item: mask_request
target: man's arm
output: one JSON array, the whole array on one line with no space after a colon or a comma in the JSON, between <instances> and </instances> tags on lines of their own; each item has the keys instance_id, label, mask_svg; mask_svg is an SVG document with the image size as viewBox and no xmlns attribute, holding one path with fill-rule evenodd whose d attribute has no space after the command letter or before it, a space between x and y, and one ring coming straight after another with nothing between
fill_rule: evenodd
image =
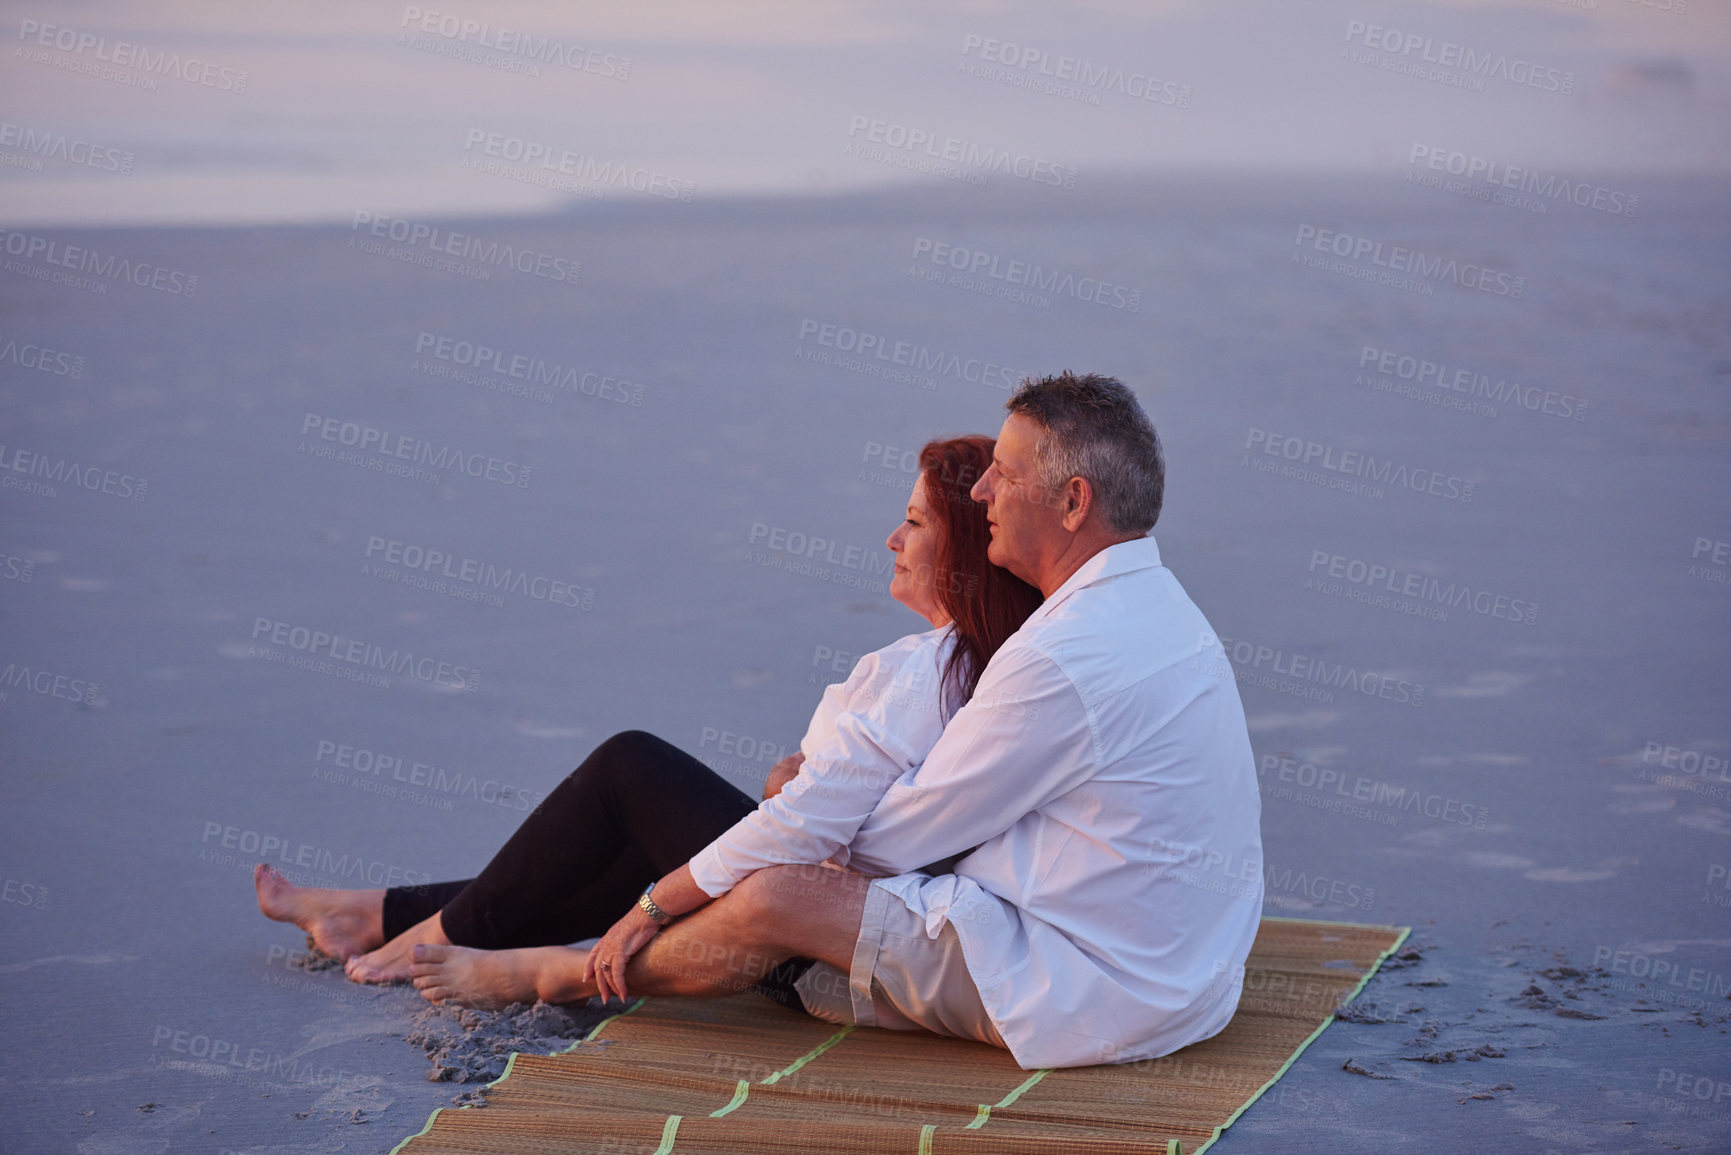
<instances>
[{"instance_id":1,"label":"man's arm","mask_svg":"<svg viewBox=\"0 0 1731 1155\"><path fill-rule=\"evenodd\" d=\"M1098 768L1087 714L1072 682L1050 658L1033 650L1005 649L995 658L970 701L954 716L921 767L896 781L850 843L849 867L869 873L899 874L968 850L1003 833L1019 819L1088 780Z\"/></svg>"},{"instance_id":2,"label":"man's arm","mask_svg":"<svg viewBox=\"0 0 1731 1155\"><path fill-rule=\"evenodd\" d=\"M821 863L845 849L879 802L888 786L899 778L908 764L881 750L874 750L863 734L853 733L858 761L835 759L816 752L785 787L740 819L735 825L692 857L690 865L696 884L707 894L717 898L753 872L772 865ZM837 733L856 730L844 717Z\"/></svg>"},{"instance_id":3,"label":"man's arm","mask_svg":"<svg viewBox=\"0 0 1731 1155\"><path fill-rule=\"evenodd\" d=\"M773 766L766 780L761 800L766 801L780 793L783 787L796 777L805 758L804 753L797 751L778 762Z\"/></svg>"},{"instance_id":4,"label":"man's arm","mask_svg":"<svg viewBox=\"0 0 1731 1155\"><path fill-rule=\"evenodd\" d=\"M896 654L866 656L842 689L826 689L827 719L816 718L801 746L807 756L790 782L691 859L694 880L707 895L720 896L757 869L780 864L847 863L846 848L892 784L916 766L943 733L936 667L925 680L897 678L910 660L927 661L933 648L927 638L911 649L903 641ZM921 675L923 666L907 672Z\"/></svg>"}]
</instances>

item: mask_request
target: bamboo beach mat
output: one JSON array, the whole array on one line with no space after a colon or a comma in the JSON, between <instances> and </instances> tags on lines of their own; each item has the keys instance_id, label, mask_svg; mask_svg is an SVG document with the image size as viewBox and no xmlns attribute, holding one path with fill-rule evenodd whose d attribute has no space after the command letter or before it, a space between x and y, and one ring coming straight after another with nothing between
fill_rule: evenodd
<instances>
[{"instance_id":1,"label":"bamboo beach mat","mask_svg":"<svg viewBox=\"0 0 1731 1155\"><path fill-rule=\"evenodd\" d=\"M1192 1155L1203 1150L1285 1070L1403 942L1410 928L1264 917L1250 955L1240 1008L1222 1033L1162 1058L1119 1065L1026 1071L1002 1049L936 1035L830 1025L751 993L710 1000L659 998L637 1000L565 1052L547 1057L516 1053L481 1108L442 1109L394 1151L414 1155L596 1152L608 1155L776 1155L817 1152L851 1155L1017 1155L1054 1152Z\"/></svg>"}]
</instances>

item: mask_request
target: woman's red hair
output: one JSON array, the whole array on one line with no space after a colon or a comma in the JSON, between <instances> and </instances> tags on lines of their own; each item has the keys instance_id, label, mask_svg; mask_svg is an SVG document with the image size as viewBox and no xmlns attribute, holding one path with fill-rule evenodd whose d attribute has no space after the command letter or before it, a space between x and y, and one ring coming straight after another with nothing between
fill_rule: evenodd
<instances>
[{"instance_id":1,"label":"woman's red hair","mask_svg":"<svg viewBox=\"0 0 1731 1155\"><path fill-rule=\"evenodd\" d=\"M933 582L940 603L954 624L956 643L943 674L942 699L947 711L970 700L988 661L1044 600L1040 591L986 558L990 537L984 504L971 498L970 490L991 464L995 441L987 436L976 435L930 441L921 451L919 459L929 511L941 529L939 559Z\"/></svg>"}]
</instances>

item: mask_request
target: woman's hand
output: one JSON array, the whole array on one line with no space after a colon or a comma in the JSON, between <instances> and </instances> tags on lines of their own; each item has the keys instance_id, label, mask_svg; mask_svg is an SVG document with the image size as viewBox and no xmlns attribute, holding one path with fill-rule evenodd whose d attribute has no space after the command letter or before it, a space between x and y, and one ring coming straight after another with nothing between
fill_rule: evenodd
<instances>
[{"instance_id":1,"label":"woman's hand","mask_svg":"<svg viewBox=\"0 0 1731 1155\"><path fill-rule=\"evenodd\" d=\"M804 752L795 752L777 763L772 767L765 784L763 795L765 801L779 793L784 786L795 778L805 758Z\"/></svg>"},{"instance_id":2,"label":"woman's hand","mask_svg":"<svg viewBox=\"0 0 1731 1155\"><path fill-rule=\"evenodd\" d=\"M656 936L661 927L639 907L635 906L616 923L589 953L584 967L584 982L593 979L603 1000L615 996L623 1000L628 997L625 974L630 959Z\"/></svg>"}]
</instances>

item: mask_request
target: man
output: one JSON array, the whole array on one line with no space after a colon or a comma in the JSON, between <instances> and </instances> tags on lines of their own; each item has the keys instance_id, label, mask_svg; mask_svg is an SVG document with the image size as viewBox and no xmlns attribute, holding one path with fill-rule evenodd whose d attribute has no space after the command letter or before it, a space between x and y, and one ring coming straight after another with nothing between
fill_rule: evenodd
<instances>
[{"instance_id":1,"label":"man","mask_svg":"<svg viewBox=\"0 0 1731 1155\"><path fill-rule=\"evenodd\" d=\"M427 997L487 1001L535 995L560 1002L599 992L704 995L752 984L790 956L818 960L794 985L808 1009L827 1019L903 1029L920 1027L1007 1047L1025 1069L1155 1058L1219 1032L1235 1012L1261 905L1259 797L1241 702L1212 629L1161 561L1151 531L1163 500L1163 465L1157 434L1130 390L1111 378L1065 374L1025 384L1011 399L991 467L972 490L987 506L991 559L1040 589L1046 601L1000 649L921 767L894 784L845 850L846 871L780 866L759 871L713 901L686 867L655 887L654 901L667 915L693 914L660 930L649 913L628 915L591 954L560 947L499 953L417 946L414 982ZM951 874L928 875L919 866L958 855Z\"/></svg>"}]
</instances>

